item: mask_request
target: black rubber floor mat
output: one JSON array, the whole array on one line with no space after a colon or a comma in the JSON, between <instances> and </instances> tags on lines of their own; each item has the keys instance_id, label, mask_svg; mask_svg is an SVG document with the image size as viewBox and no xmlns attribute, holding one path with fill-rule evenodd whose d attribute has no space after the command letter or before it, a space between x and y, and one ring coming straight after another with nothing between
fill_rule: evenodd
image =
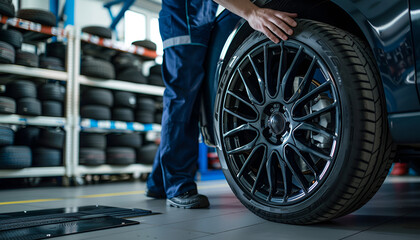
<instances>
[{"instance_id":1,"label":"black rubber floor mat","mask_svg":"<svg viewBox=\"0 0 420 240\"><path fill-rule=\"evenodd\" d=\"M88 206L65 208L61 208L31 211L15 212L0 214L0 239L38 239L45 238L47 234L54 236L58 236L115 227L127 225L138 224L137 222L121 219L122 218L138 217L147 215L158 214L148 210L140 209L129 209L104 206L93 205ZM75 231L65 231L61 228L68 228L68 225L74 227ZM45 233L44 229L54 229L52 233ZM38 237L38 231L41 234ZM79 229L85 229L82 231Z\"/></svg>"},{"instance_id":2,"label":"black rubber floor mat","mask_svg":"<svg viewBox=\"0 0 420 240\"><path fill-rule=\"evenodd\" d=\"M75 221L66 222L62 223L56 223L39 226L31 227L2 231L0 231L0 239L27 240L32 240L43 239L67 235L86 232L99 230L132 225L139 224L139 222L106 216L98 217L100 216L88 216L90 215L79 218L79 219Z\"/></svg>"}]
</instances>

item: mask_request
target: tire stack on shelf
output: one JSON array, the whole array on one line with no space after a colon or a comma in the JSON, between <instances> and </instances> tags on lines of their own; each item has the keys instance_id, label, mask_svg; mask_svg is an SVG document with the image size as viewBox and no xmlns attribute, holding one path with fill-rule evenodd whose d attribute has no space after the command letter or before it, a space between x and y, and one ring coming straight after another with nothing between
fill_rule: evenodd
<instances>
[{"instance_id":1,"label":"tire stack on shelf","mask_svg":"<svg viewBox=\"0 0 420 240\"><path fill-rule=\"evenodd\" d=\"M17 81L12 81L6 84L6 95L11 98L15 100L17 104L16 113L22 115L37 116L41 116L42 112L41 102L37 98L37 88L35 83L31 81L25 80L15 80Z\"/></svg>"},{"instance_id":2,"label":"tire stack on shelf","mask_svg":"<svg viewBox=\"0 0 420 240\"><path fill-rule=\"evenodd\" d=\"M155 122L155 116L156 108L155 104L156 104L153 98L142 96L141 96L137 98L137 106L135 116L136 121L142 123L146 124L150 124Z\"/></svg>"},{"instance_id":3,"label":"tire stack on shelf","mask_svg":"<svg viewBox=\"0 0 420 240\"><path fill-rule=\"evenodd\" d=\"M105 149L107 144L106 141L106 136L103 134L95 133L91 133L81 132L80 135L79 161L79 164L90 166L98 166L104 164L106 160Z\"/></svg>"},{"instance_id":4,"label":"tire stack on shelf","mask_svg":"<svg viewBox=\"0 0 420 240\"><path fill-rule=\"evenodd\" d=\"M155 98L156 104L156 111L154 119L154 122L161 125L162 121L163 105L163 97L157 97Z\"/></svg>"},{"instance_id":5,"label":"tire stack on shelf","mask_svg":"<svg viewBox=\"0 0 420 240\"><path fill-rule=\"evenodd\" d=\"M81 97L81 101L80 116L84 118L99 120L111 120L111 109L114 101L112 92L110 90L95 88L86 88L82 93Z\"/></svg>"},{"instance_id":6,"label":"tire stack on shelf","mask_svg":"<svg viewBox=\"0 0 420 240\"><path fill-rule=\"evenodd\" d=\"M15 62L15 58L16 52L15 48L12 44L18 41L22 42L23 38L23 37L20 33L16 31L0 30L0 63L5 63L9 64ZM10 1L0 1L0 14L9 17L15 17L15 8L12 2ZM17 48L20 49L20 46ZM1 23L0 27L2 27Z\"/></svg>"},{"instance_id":7,"label":"tire stack on shelf","mask_svg":"<svg viewBox=\"0 0 420 240\"><path fill-rule=\"evenodd\" d=\"M118 80L136 83L143 84L147 84L147 78L143 75L142 70L142 63L138 56L137 58L134 54L122 52L116 55L112 60L112 62L116 71L116 79Z\"/></svg>"},{"instance_id":8,"label":"tire stack on shelf","mask_svg":"<svg viewBox=\"0 0 420 240\"><path fill-rule=\"evenodd\" d=\"M64 131L60 128L42 128L27 126L19 129L16 133L15 140L16 144L22 145L31 148L32 152L32 167L47 167L62 166L63 164L62 151L64 147L65 137Z\"/></svg>"},{"instance_id":9,"label":"tire stack on shelf","mask_svg":"<svg viewBox=\"0 0 420 240\"><path fill-rule=\"evenodd\" d=\"M121 91L114 91L114 107L112 110L112 119L118 121L130 122L134 122L135 121L134 114L134 110L137 104L136 103L136 95L133 93Z\"/></svg>"},{"instance_id":10,"label":"tire stack on shelf","mask_svg":"<svg viewBox=\"0 0 420 240\"><path fill-rule=\"evenodd\" d=\"M14 131L10 127L0 126L0 169L18 169L30 167L32 164L32 155L31 150L28 146L13 145L18 144L14 139Z\"/></svg>"},{"instance_id":11,"label":"tire stack on shelf","mask_svg":"<svg viewBox=\"0 0 420 240\"><path fill-rule=\"evenodd\" d=\"M41 84L37 92L37 87L34 82L27 80L14 80L6 83L6 90L5 95L8 97L0 97L0 113L9 113L11 114L16 113L21 115L36 116L44 115L42 116L63 117L63 104L65 97L66 88L58 83L49 83Z\"/></svg>"},{"instance_id":12,"label":"tire stack on shelf","mask_svg":"<svg viewBox=\"0 0 420 240\"><path fill-rule=\"evenodd\" d=\"M108 146L106 152L107 159L106 160L107 164L114 165L127 165L136 163L136 149L139 149L142 145L142 137L139 133L121 134L117 134L113 133L107 135L107 142Z\"/></svg>"},{"instance_id":13,"label":"tire stack on shelf","mask_svg":"<svg viewBox=\"0 0 420 240\"><path fill-rule=\"evenodd\" d=\"M147 165L152 165L156 154L158 150L158 145L154 136L153 138L148 137L147 133L144 138L143 144L137 151L137 163Z\"/></svg>"},{"instance_id":14,"label":"tire stack on shelf","mask_svg":"<svg viewBox=\"0 0 420 240\"><path fill-rule=\"evenodd\" d=\"M160 64L159 64L152 66L149 70L149 75L148 80L149 84L158 86L165 87L162 77L162 68Z\"/></svg>"},{"instance_id":15,"label":"tire stack on shelf","mask_svg":"<svg viewBox=\"0 0 420 240\"><path fill-rule=\"evenodd\" d=\"M82 50L83 54L81 63L80 74L101 79L115 79L115 72L114 67L110 61L112 57L116 52L115 50L103 47L89 43L82 42ZM111 40L112 38L112 31L108 28L103 27L99 26L88 26L83 28L82 27L82 32L94 35L95 36Z\"/></svg>"},{"instance_id":16,"label":"tire stack on shelf","mask_svg":"<svg viewBox=\"0 0 420 240\"><path fill-rule=\"evenodd\" d=\"M38 95L40 100L42 100L42 115L44 116L59 117L63 117L64 115L63 107L63 103L65 99L65 95L66 91L65 87L61 85L58 83L45 83L40 86L38 90Z\"/></svg>"}]
</instances>

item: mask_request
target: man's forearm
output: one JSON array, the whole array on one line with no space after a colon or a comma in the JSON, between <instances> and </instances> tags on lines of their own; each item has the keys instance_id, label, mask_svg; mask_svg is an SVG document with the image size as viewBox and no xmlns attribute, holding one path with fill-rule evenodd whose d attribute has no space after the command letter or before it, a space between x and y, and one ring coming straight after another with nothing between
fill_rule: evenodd
<instances>
[{"instance_id":1,"label":"man's forearm","mask_svg":"<svg viewBox=\"0 0 420 240\"><path fill-rule=\"evenodd\" d=\"M213 1L219 4L235 14L247 20L251 13L258 8L258 7L249 0L215 0Z\"/></svg>"}]
</instances>

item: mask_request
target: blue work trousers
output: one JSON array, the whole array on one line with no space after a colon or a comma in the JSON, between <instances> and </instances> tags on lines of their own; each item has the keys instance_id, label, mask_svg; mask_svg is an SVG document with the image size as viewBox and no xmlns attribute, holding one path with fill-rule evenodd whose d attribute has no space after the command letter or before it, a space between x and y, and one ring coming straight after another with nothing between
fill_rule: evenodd
<instances>
[{"instance_id":1,"label":"blue work trousers","mask_svg":"<svg viewBox=\"0 0 420 240\"><path fill-rule=\"evenodd\" d=\"M155 159L152 172L147 183L149 191L158 194L166 194L167 198L171 198L196 188L194 177L197 169L199 128L198 123L199 108L198 95L205 75L204 62L209 38L216 11L217 5L211 0L193 0L187 1L163 0L159 20L160 30L164 46L164 52L162 70L163 79L166 87L163 98L164 108L162 116L162 122L161 143Z\"/></svg>"}]
</instances>

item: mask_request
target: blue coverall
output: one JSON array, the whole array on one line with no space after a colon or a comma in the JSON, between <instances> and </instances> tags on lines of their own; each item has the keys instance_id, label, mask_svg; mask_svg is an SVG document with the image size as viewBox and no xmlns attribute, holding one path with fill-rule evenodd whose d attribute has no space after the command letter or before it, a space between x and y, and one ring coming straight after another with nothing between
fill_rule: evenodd
<instances>
[{"instance_id":1,"label":"blue coverall","mask_svg":"<svg viewBox=\"0 0 420 240\"><path fill-rule=\"evenodd\" d=\"M199 135L198 116L199 106L197 98L204 76L204 61L211 32L218 5L211 0L162 0L162 9L159 15L159 24L164 50L162 70L163 78L166 88L163 98L164 109L162 119L161 143L154 162L153 169L147 181L148 191L157 194L165 194L168 199L197 188L194 179L198 156L198 139Z\"/></svg>"}]
</instances>

